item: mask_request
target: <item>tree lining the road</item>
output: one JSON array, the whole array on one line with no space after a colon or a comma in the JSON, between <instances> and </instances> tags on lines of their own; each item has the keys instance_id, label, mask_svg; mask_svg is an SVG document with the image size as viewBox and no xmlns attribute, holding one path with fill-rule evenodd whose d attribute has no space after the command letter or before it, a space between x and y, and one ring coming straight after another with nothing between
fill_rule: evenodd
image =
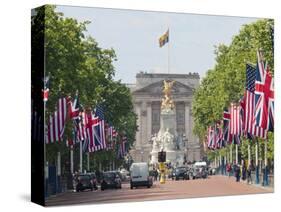
<instances>
[{"instance_id":1,"label":"tree lining the road","mask_svg":"<svg viewBox=\"0 0 281 212\"><path fill-rule=\"evenodd\" d=\"M135 133L137 129L136 120L137 117L133 110L132 96L129 89L119 81L112 80L115 74L115 69L112 63L118 59L113 49L102 49L93 37L85 35L89 21L79 22L75 19L66 17L61 13L55 11L56 7L52 5L47 5L36 9L36 15L32 17L32 46L36 46L42 40L38 40L39 35L43 33L45 40L45 73L50 76L50 94L46 109L46 117L56 109L55 106L60 96L74 96L78 89L79 94L79 98L84 108L93 108L98 104L102 103L104 107L105 116L116 129L126 135L130 147L135 139ZM50 164L55 164L57 151L61 152L62 161L69 161L69 151L66 147L65 142L57 143L47 145L47 158ZM93 153L94 155L95 164L91 163L93 168L97 168L96 165L99 161L104 164L108 164L110 160L117 160L117 163L123 163L117 159L114 151L110 150L106 151ZM72 130L73 126L72 121L67 121L64 136L64 140L69 137L72 138ZM32 70L33 73L44 70L36 70L40 67L36 60ZM75 153L79 154L78 148L75 148ZM33 53L37 53L34 49ZM68 167L62 167L63 169Z\"/></svg>"},{"instance_id":2,"label":"tree lining the road","mask_svg":"<svg viewBox=\"0 0 281 212\"><path fill-rule=\"evenodd\" d=\"M253 23L245 25L242 27L238 35L234 36L230 45L229 46L222 44L215 47L216 63L213 69L208 70L205 78L203 78L200 85L195 92L193 101L192 112L194 119L194 126L193 130L195 134L199 136L200 140L204 143L207 130L207 127L222 119L222 115L225 108L229 106L231 102L239 102L239 99L243 96L245 88L246 72L246 62L255 65L257 60L256 55L258 49L262 49L264 58L268 63L273 76L274 74L274 62L272 40L271 33L274 23L273 19L262 19ZM268 158L273 160L274 156L274 144L273 146L274 137L273 133L269 133L268 144ZM242 145L240 149L242 156L245 158L248 154L247 148ZM207 151L210 157L219 153L225 155L226 151L223 149L211 154L210 151ZM263 147L264 143L261 139L258 139L259 144ZM252 147L253 149L253 142L250 142ZM247 142L244 138L242 142ZM259 151L264 151L261 147ZM264 152L259 153L264 154Z\"/></svg>"}]
</instances>

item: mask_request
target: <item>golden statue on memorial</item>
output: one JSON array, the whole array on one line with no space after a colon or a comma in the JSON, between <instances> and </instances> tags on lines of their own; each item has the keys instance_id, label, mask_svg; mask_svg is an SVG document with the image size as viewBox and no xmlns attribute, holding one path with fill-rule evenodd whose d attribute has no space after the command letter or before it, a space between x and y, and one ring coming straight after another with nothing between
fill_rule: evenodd
<instances>
[{"instance_id":1,"label":"golden statue on memorial","mask_svg":"<svg viewBox=\"0 0 281 212\"><path fill-rule=\"evenodd\" d=\"M172 99L171 98L171 90L173 85L175 81L168 81L164 80L163 83L164 81L164 89L163 87L164 98L162 98L162 102L161 107L162 111L164 109L168 109L173 110L175 106L174 107L174 103Z\"/></svg>"}]
</instances>

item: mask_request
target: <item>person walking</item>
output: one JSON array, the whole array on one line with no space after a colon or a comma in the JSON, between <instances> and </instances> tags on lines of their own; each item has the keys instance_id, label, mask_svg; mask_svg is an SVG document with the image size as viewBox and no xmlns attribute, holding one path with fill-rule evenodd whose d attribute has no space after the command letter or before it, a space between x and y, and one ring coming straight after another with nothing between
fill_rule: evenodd
<instances>
[{"instance_id":1,"label":"person walking","mask_svg":"<svg viewBox=\"0 0 281 212\"><path fill-rule=\"evenodd\" d=\"M239 182L240 180L240 168L239 164L235 164L234 168L235 166L234 170L236 179L236 182Z\"/></svg>"},{"instance_id":2,"label":"person walking","mask_svg":"<svg viewBox=\"0 0 281 212\"><path fill-rule=\"evenodd\" d=\"M232 168L230 163L228 163L226 167L226 171L227 171L229 178L231 175Z\"/></svg>"},{"instance_id":3,"label":"person walking","mask_svg":"<svg viewBox=\"0 0 281 212\"><path fill-rule=\"evenodd\" d=\"M158 177L158 173L157 169L154 169L154 181L157 181Z\"/></svg>"},{"instance_id":4,"label":"person walking","mask_svg":"<svg viewBox=\"0 0 281 212\"><path fill-rule=\"evenodd\" d=\"M251 175L252 173L252 169L253 169L251 164L249 164L247 170L247 182L248 184L252 184L252 179Z\"/></svg>"}]
</instances>

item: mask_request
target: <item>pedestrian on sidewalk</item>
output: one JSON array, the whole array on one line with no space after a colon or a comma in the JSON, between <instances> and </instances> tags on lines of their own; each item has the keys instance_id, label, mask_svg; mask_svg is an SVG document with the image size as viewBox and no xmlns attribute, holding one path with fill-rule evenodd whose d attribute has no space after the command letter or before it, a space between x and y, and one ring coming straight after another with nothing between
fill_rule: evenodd
<instances>
[{"instance_id":1,"label":"pedestrian on sidewalk","mask_svg":"<svg viewBox=\"0 0 281 212\"><path fill-rule=\"evenodd\" d=\"M154 181L157 181L158 177L158 173L157 169L152 170L154 171Z\"/></svg>"},{"instance_id":2,"label":"pedestrian on sidewalk","mask_svg":"<svg viewBox=\"0 0 281 212\"><path fill-rule=\"evenodd\" d=\"M247 182L248 184L252 184L252 176L251 178L252 170L252 166L253 165L249 164L247 170Z\"/></svg>"},{"instance_id":3,"label":"pedestrian on sidewalk","mask_svg":"<svg viewBox=\"0 0 281 212\"><path fill-rule=\"evenodd\" d=\"M226 167L226 171L227 171L229 178L231 175L232 167L230 163L228 163Z\"/></svg>"},{"instance_id":4,"label":"pedestrian on sidewalk","mask_svg":"<svg viewBox=\"0 0 281 212\"><path fill-rule=\"evenodd\" d=\"M237 182L241 181L240 180L240 167L238 163L237 162L234 166L234 170L236 181Z\"/></svg>"}]
</instances>

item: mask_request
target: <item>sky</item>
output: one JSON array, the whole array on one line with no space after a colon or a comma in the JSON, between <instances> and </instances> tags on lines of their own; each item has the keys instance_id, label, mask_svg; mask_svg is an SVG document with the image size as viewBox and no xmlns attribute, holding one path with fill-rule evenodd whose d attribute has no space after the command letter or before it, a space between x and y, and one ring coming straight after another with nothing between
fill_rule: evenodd
<instances>
[{"instance_id":1,"label":"sky","mask_svg":"<svg viewBox=\"0 0 281 212\"><path fill-rule=\"evenodd\" d=\"M87 20L91 22L87 27L86 34L92 36L98 43L101 48L113 48L117 56L117 60L114 65L116 71L115 78L117 80L121 79L122 83L135 83L136 74L141 71L149 73L168 73L168 63L169 65L169 73L181 74L185 74L197 72L202 79L208 70L213 68L215 64L215 56L214 51L216 46L220 44L230 45L233 36L237 35L244 24L255 22L258 18L232 17L226 16L200 15L184 13L155 12L147 11L124 10L84 7L62 6L57 6L56 11L62 12L65 17L76 18L79 22ZM159 37L165 33L169 28L169 42L160 49L158 41Z\"/></svg>"}]
</instances>

